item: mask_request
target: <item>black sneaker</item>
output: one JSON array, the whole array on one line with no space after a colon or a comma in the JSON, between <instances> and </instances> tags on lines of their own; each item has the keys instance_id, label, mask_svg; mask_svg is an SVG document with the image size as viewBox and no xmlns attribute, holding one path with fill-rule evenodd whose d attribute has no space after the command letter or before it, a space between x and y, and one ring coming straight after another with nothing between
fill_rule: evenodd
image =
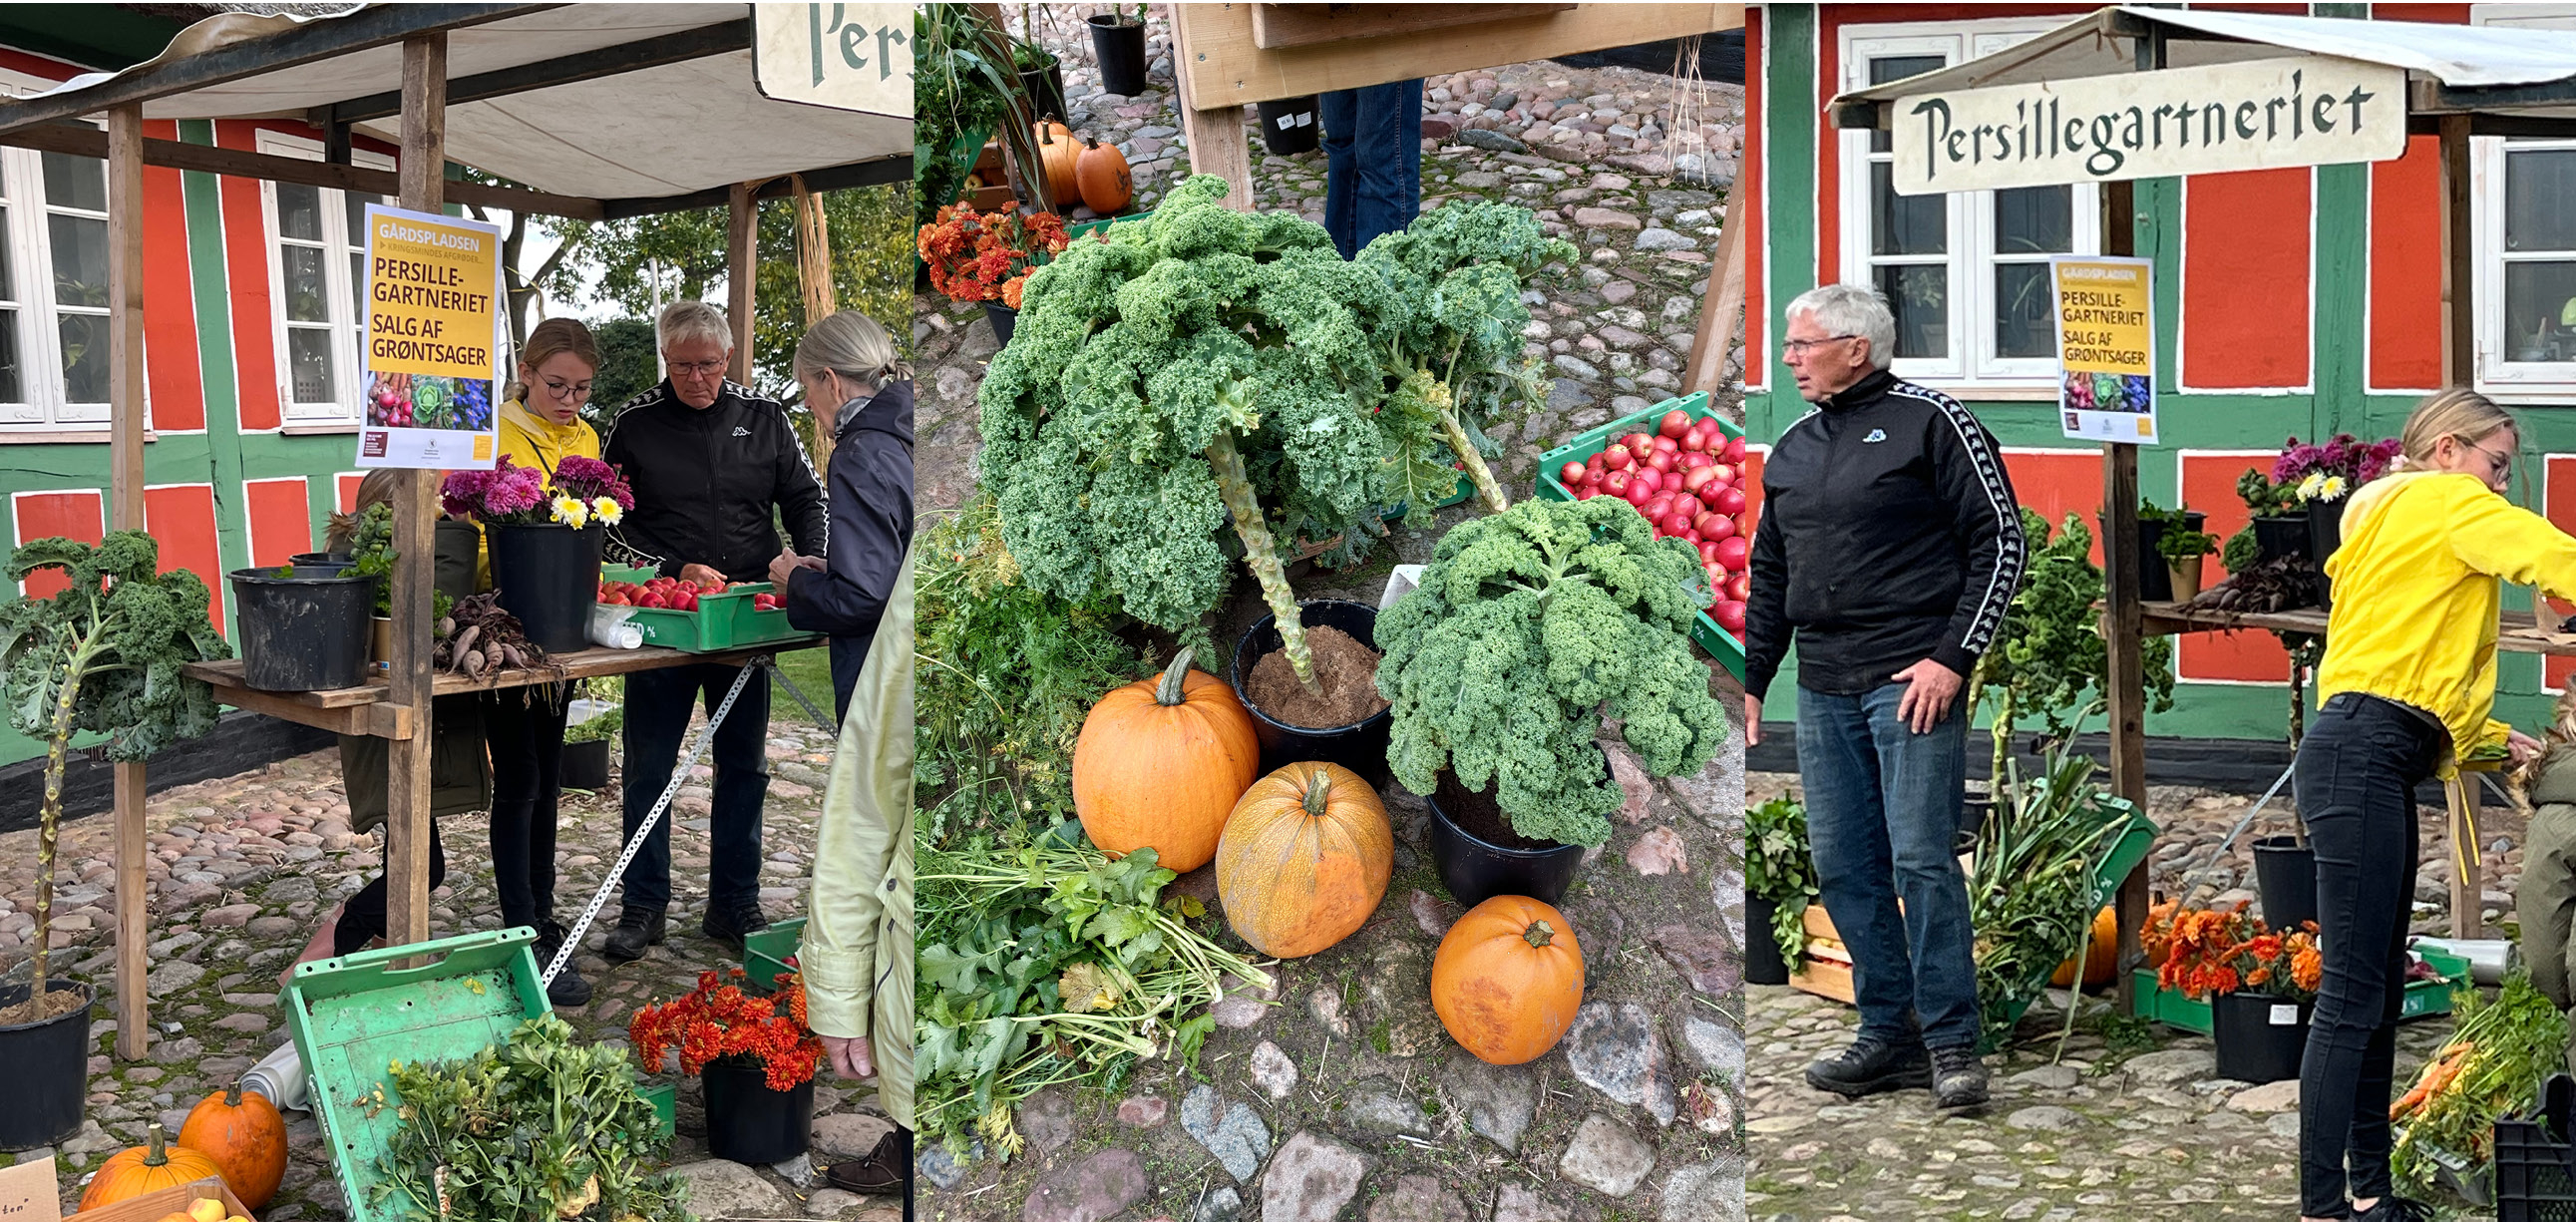
<instances>
[{"instance_id":1,"label":"black sneaker","mask_svg":"<svg viewBox=\"0 0 2576 1222\"><path fill-rule=\"evenodd\" d=\"M705 936L722 944L738 958L744 953L744 940L747 935L767 929L770 923L755 903L745 908L721 915L711 909L701 921L701 931Z\"/></svg>"},{"instance_id":2,"label":"black sneaker","mask_svg":"<svg viewBox=\"0 0 2576 1222\"><path fill-rule=\"evenodd\" d=\"M1900 1046L1864 1036L1842 1051L1811 1063L1805 1074L1809 1086L1853 1099L1900 1089L1929 1087L1932 1070L1923 1047L1918 1042Z\"/></svg>"},{"instance_id":3,"label":"black sneaker","mask_svg":"<svg viewBox=\"0 0 2576 1222\"><path fill-rule=\"evenodd\" d=\"M1937 1106L1946 1109L1964 1108L1984 1104L1989 1098L1989 1072L1973 1047L1950 1047L1931 1050L1932 1088Z\"/></svg>"},{"instance_id":4,"label":"black sneaker","mask_svg":"<svg viewBox=\"0 0 2576 1222\"><path fill-rule=\"evenodd\" d=\"M630 962L642 958L649 946L662 944L666 939L665 915L662 909L651 909L630 906L623 908L618 926L609 934L602 955L610 963Z\"/></svg>"},{"instance_id":5,"label":"black sneaker","mask_svg":"<svg viewBox=\"0 0 2576 1222\"><path fill-rule=\"evenodd\" d=\"M2353 1222L2431 1222L2436 1216L2429 1207L2418 1201L2393 1195L2380 1197L2370 1209L2353 1215Z\"/></svg>"},{"instance_id":6,"label":"black sneaker","mask_svg":"<svg viewBox=\"0 0 2576 1222\"><path fill-rule=\"evenodd\" d=\"M548 1000L555 1008L578 1008L587 1005L593 994L592 987L568 959L562 969L547 987ZM549 918L536 924L538 934L534 952L540 972L550 965L568 937L569 931L559 923Z\"/></svg>"}]
</instances>

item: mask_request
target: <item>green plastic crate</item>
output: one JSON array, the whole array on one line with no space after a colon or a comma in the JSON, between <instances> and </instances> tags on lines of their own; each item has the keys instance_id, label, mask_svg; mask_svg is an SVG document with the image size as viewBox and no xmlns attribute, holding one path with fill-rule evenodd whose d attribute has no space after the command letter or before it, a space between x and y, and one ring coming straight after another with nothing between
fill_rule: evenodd
<instances>
[{"instance_id":1,"label":"green plastic crate","mask_svg":"<svg viewBox=\"0 0 2576 1222\"><path fill-rule=\"evenodd\" d=\"M1116 226L1149 220L1155 214L1151 210L1069 224L1066 231L1069 238L1078 240L1090 234Z\"/></svg>"},{"instance_id":2,"label":"green plastic crate","mask_svg":"<svg viewBox=\"0 0 2576 1222\"><path fill-rule=\"evenodd\" d=\"M1462 472L1450 495L1432 505L1434 510L1450 507L1470 499L1475 493L1472 479ZM1401 521L1409 512L1409 504L1399 503L1383 511L1382 520L1389 522Z\"/></svg>"},{"instance_id":3,"label":"green plastic crate","mask_svg":"<svg viewBox=\"0 0 2576 1222\"><path fill-rule=\"evenodd\" d=\"M792 961L800 949L807 918L799 917L772 923L768 928L745 936L744 969L748 978L744 986L746 991L764 995L773 991L773 983L777 974L799 970Z\"/></svg>"},{"instance_id":4,"label":"green plastic crate","mask_svg":"<svg viewBox=\"0 0 2576 1222\"><path fill-rule=\"evenodd\" d=\"M795 640L813 635L793 628L783 611L760 611L753 606L753 595L775 592L771 583L751 583L722 593L699 595L697 611L639 608L626 621L638 627L645 644L694 652L719 652L751 645ZM658 575L654 569L611 565L602 568L602 579L642 584Z\"/></svg>"},{"instance_id":5,"label":"green plastic crate","mask_svg":"<svg viewBox=\"0 0 2576 1222\"><path fill-rule=\"evenodd\" d=\"M2212 1033L2212 1005L2207 1000L2193 1000L2178 990L2160 988L2153 968L2133 969L2131 1013L2174 1028L2206 1036ZM2407 984L2401 1002L2400 1021L2431 1015L2449 1014L2452 1010L2454 990L2469 983L2469 961L2433 949L2417 948L2416 952L2430 966L2444 975L2442 980L2419 980Z\"/></svg>"},{"instance_id":6,"label":"green plastic crate","mask_svg":"<svg viewBox=\"0 0 2576 1222\"><path fill-rule=\"evenodd\" d=\"M667 1142L673 1138L675 1131L675 1113L677 1084L673 1082L662 1082L645 1085L639 1092L646 1102L653 1107L656 1119L656 1135L661 1140Z\"/></svg>"},{"instance_id":7,"label":"green plastic crate","mask_svg":"<svg viewBox=\"0 0 2576 1222\"><path fill-rule=\"evenodd\" d=\"M1715 419L1726 437L1733 439L1743 436L1741 428L1711 410L1705 391L1665 402L1582 433L1541 456L1534 489L1541 499L1571 500L1575 494L1554 476L1565 462L1583 462L1606 447L1613 439L1637 431L1655 432L1655 423L1669 410L1685 410L1695 419ZM1696 614L1691 631L1692 639L1741 681L1745 670L1745 652L1742 640L1725 630L1704 609Z\"/></svg>"}]
</instances>

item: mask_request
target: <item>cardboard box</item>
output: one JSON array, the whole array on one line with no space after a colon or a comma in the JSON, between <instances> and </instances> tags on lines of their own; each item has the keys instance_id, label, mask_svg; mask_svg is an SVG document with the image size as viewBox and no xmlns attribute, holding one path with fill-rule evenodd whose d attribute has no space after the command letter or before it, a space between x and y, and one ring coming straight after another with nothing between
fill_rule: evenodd
<instances>
[{"instance_id":1,"label":"cardboard box","mask_svg":"<svg viewBox=\"0 0 2576 1222\"><path fill-rule=\"evenodd\" d=\"M171 1213L184 1212L190 1203L201 1198L219 1200L225 1207L228 1215L256 1219L218 1178L207 1178L185 1185L164 1189L117 1203L77 1212L82 1222L155 1222ZM54 1159L50 1158L0 1169L0 1222L61 1222L58 1170Z\"/></svg>"}]
</instances>

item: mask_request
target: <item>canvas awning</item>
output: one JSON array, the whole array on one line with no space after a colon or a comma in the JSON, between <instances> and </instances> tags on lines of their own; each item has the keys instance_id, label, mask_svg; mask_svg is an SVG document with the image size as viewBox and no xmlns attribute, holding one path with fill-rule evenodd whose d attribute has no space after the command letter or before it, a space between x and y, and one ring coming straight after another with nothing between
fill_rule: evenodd
<instances>
[{"instance_id":1,"label":"canvas awning","mask_svg":"<svg viewBox=\"0 0 2576 1222\"><path fill-rule=\"evenodd\" d=\"M774 100L755 88L750 4L583 4L553 5L369 4L321 17L225 14L190 25L159 57L117 72L84 75L47 92L0 104L0 133L97 112L138 97L145 120L296 118L327 128L335 122L388 141L398 141L402 32L432 24L447 28L450 88L444 144L449 159L554 195L627 203L611 212L636 212L642 201L715 194L694 204L720 203L728 185L803 173L816 189L909 178L911 119Z\"/></svg>"}]
</instances>

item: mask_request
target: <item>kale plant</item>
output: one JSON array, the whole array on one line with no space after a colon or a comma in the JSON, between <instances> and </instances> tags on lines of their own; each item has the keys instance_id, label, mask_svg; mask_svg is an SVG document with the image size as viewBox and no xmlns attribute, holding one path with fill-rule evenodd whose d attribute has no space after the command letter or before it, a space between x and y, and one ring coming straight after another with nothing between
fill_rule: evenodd
<instances>
[{"instance_id":1,"label":"kale plant","mask_svg":"<svg viewBox=\"0 0 2576 1222\"><path fill-rule=\"evenodd\" d=\"M1708 594L1698 556L1680 539L1655 539L1645 518L1614 497L1575 502L1525 501L1503 513L1462 522L1441 538L1418 588L1378 617L1374 635L1385 651L1377 687L1394 705L1388 764L1409 791L1431 795L1444 767L1472 792L1495 786L1497 803L1524 837L1592 846L1609 839L1607 819L1623 800L1595 745L1604 702L1649 771L1660 776L1697 772L1724 743L1728 723L1686 634Z\"/></svg>"}]
</instances>

